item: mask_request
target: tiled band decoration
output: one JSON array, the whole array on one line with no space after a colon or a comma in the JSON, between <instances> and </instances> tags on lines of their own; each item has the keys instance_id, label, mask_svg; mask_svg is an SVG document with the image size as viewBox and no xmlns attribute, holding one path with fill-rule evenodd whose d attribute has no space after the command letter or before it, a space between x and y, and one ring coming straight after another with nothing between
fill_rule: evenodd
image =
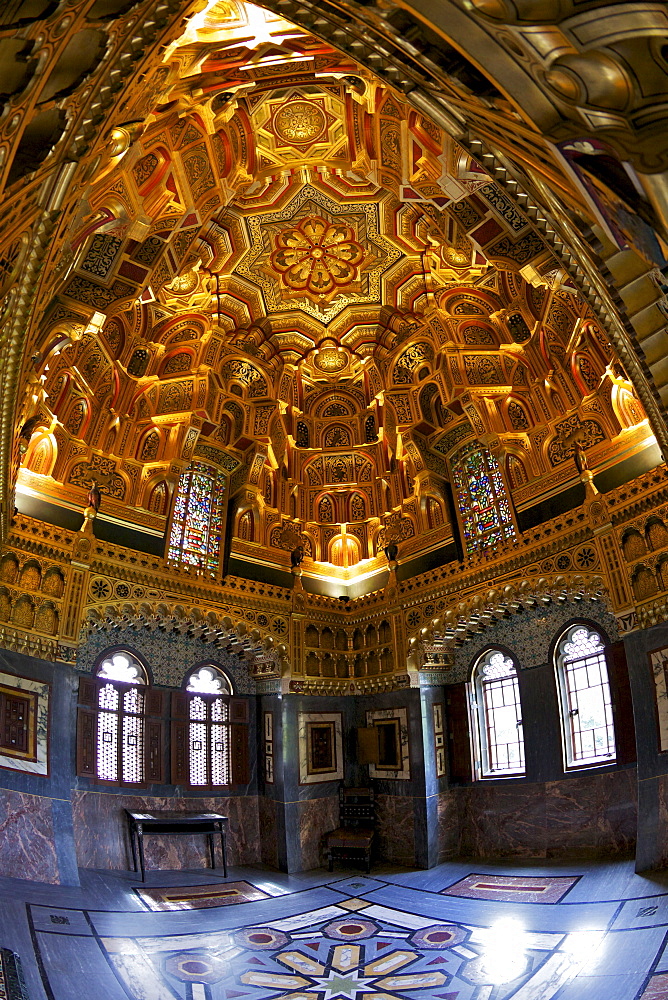
<instances>
[{"instance_id":1,"label":"tiled band decoration","mask_svg":"<svg viewBox=\"0 0 668 1000\"><path fill-rule=\"evenodd\" d=\"M268 898L268 894L258 889L246 881L238 881L215 884L161 888L157 887L147 888L135 888L135 891L148 908L155 911L168 910L186 910L208 908Z\"/></svg>"},{"instance_id":2,"label":"tiled band decoration","mask_svg":"<svg viewBox=\"0 0 668 1000\"><path fill-rule=\"evenodd\" d=\"M529 903L558 903L579 880L579 876L537 876L525 876L485 875L471 874L443 890L444 894L466 898Z\"/></svg>"}]
</instances>

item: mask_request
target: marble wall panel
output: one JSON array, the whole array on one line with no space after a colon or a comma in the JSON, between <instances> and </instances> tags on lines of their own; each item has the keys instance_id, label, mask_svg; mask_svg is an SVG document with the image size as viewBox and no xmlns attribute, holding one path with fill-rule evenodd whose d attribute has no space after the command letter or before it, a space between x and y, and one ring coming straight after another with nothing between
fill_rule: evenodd
<instances>
[{"instance_id":1,"label":"marble wall panel","mask_svg":"<svg viewBox=\"0 0 668 1000\"><path fill-rule=\"evenodd\" d=\"M383 860L400 864L411 865L415 864L415 840L414 817L416 804L413 797L378 794L376 798L376 856Z\"/></svg>"},{"instance_id":2,"label":"marble wall panel","mask_svg":"<svg viewBox=\"0 0 668 1000\"><path fill-rule=\"evenodd\" d=\"M484 858L588 858L631 853L635 845L637 804L635 768L596 774L584 773L554 782L481 783L453 789L439 795L439 859L444 860L459 855ZM668 835L668 782L666 782L665 830Z\"/></svg>"},{"instance_id":3,"label":"marble wall panel","mask_svg":"<svg viewBox=\"0 0 668 1000\"><path fill-rule=\"evenodd\" d=\"M636 773L634 768L595 775L583 774L558 782L549 782L545 784L546 804L546 854L548 858L557 858L566 855L572 857L593 857L609 854L623 854L632 851L635 845L637 818L637 800Z\"/></svg>"},{"instance_id":4,"label":"marble wall panel","mask_svg":"<svg viewBox=\"0 0 668 1000\"><path fill-rule=\"evenodd\" d=\"M462 809L461 848L462 854L480 857L543 857L545 848L545 797L542 787L534 784L505 782L501 784L480 782L470 788Z\"/></svg>"},{"instance_id":5,"label":"marble wall panel","mask_svg":"<svg viewBox=\"0 0 668 1000\"><path fill-rule=\"evenodd\" d=\"M51 799L7 789L1 789L0 796L0 875L55 884L60 883L60 877L56 851Z\"/></svg>"},{"instance_id":6,"label":"marble wall panel","mask_svg":"<svg viewBox=\"0 0 668 1000\"><path fill-rule=\"evenodd\" d=\"M229 816L227 843L227 858L229 864L250 864L261 860L257 796L189 798L185 799L111 794L85 791L73 793L74 836L79 867L128 870L132 866L132 857L124 809L149 812L164 810L190 812L217 812ZM163 868L186 869L203 867L208 864L207 841L203 835L174 837L146 836L144 843L147 868Z\"/></svg>"},{"instance_id":7,"label":"marble wall panel","mask_svg":"<svg viewBox=\"0 0 668 1000\"><path fill-rule=\"evenodd\" d=\"M654 777L643 778L638 783L638 837L636 855L636 871L641 872L668 867L668 775L661 774Z\"/></svg>"},{"instance_id":8,"label":"marble wall panel","mask_svg":"<svg viewBox=\"0 0 668 1000\"><path fill-rule=\"evenodd\" d=\"M467 789L457 789L441 792L437 796L437 846L439 863L453 858L461 854L460 847L461 836L460 823L460 813L462 802L466 795Z\"/></svg>"},{"instance_id":9,"label":"marble wall panel","mask_svg":"<svg viewBox=\"0 0 668 1000\"><path fill-rule=\"evenodd\" d=\"M301 800L298 804L299 841L301 852L301 870L305 871L319 867L325 863L325 834L339 828L339 803L338 796L324 798Z\"/></svg>"},{"instance_id":10,"label":"marble wall panel","mask_svg":"<svg viewBox=\"0 0 668 1000\"><path fill-rule=\"evenodd\" d=\"M258 811L259 827L261 831L260 844L261 862L275 868L279 868L277 819L277 801L259 795L258 800Z\"/></svg>"}]
</instances>

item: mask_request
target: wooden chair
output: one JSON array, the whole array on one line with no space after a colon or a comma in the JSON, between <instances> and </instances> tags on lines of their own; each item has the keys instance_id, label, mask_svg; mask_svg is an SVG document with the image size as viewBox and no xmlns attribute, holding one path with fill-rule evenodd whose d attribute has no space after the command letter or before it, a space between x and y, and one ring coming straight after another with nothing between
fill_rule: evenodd
<instances>
[{"instance_id":1,"label":"wooden chair","mask_svg":"<svg viewBox=\"0 0 668 1000\"><path fill-rule=\"evenodd\" d=\"M375 808L373 788L346 787L342 786L339 790L339 828L326 835L327 854L329 871L333 871L334 858L364 860L368 874L371 870L371 852L374 835Z\"/></svg>"}]
</instances>

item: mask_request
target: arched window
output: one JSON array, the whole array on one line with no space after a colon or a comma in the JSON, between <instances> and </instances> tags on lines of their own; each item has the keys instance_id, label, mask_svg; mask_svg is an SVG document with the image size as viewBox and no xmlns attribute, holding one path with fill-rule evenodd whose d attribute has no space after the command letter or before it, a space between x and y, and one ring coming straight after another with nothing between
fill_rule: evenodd
<instances>
[{"instance_id":1,"label":"arched window","mask_svg":"<svg viewBox=\"0 0 668 1000\"><path fill-rule=\"evenodd\" d=\"M457 451L450 460L458 505L462 522L466 548L469 553L500 544L515 537L515 530L501 473L495 457L477 442L470 442Z\"/></svg>"},{"instance_id":2,"label":"arched window","mask_svg":"<svg viewBox=\"0 0 668 1000\"><path fill-rule=\"evenodd\" d=\"M476 777L518 776L525 774L524 743L520 697L517 673L513 659L500 650L490 649L479 658L472 673L470 689L472 710L476 724L474 728L476 751Z\"/></svg>"},{"instance_id":3,"label":"arched window","mask_svg":"<svg viewBox=\"0 0 668 1000\"><path fill-rule=\"evenodd\" d=\"M173 514L169 547L169 558L187 565L197 566L206 571L215 571L219 563L222 542L225 477L203 463L192 463L180 478Z\"/></svg>"},{"instance_id":4,"label":"arched window","mask_svg":"<svg viewBox=\"0 0 668 1000\"><path fill-rule=\"evenodd\" d=\"M173 752L181 746L185 751L184 759L177 763L177 773L173 778L194 787L217 787L231 785L232 777L230 726L231 718L230 705L232 692L230 682L223 672L215 664L206 664L199 667L189 675L184 693L177 696L185 700L185 711L173 711L173 715L185 715L188 720L184 728L172 736ZM187 730L187 739L183 740Z\"/></svg>"},{"instance_id":5,"label":"arched window","mask_svg":"<svg viewBox=\"0 0 668 1000\"><path fill-rule=\"evenodd\" d=\"M555 654L557 681L560 700L562 731L566 769L613 763L616 759L616 749L610 687L604 649L604 641L600 634L585 624L576 624L569 627L558 642Z\"/></svg>"},{"instance_id":6,"label":"arched window","mask_svg":"<svg viewBox=\"0 0 668 1000\"><path fill-rule=\"evenodd\" d=\"M134 655L126 650L116 650L104 658L98 666L97 719L95 743L95 774L99 780L122 784L141 784L144 780L144 708L147 679L144 668Z\"/></svg>"}]
</instances>

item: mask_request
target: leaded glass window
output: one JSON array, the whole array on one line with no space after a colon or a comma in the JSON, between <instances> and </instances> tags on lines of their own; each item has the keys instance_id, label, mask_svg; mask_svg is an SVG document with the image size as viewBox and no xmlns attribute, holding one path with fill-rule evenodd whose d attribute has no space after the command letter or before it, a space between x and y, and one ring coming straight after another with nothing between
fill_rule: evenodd
<instances>
[{"instance_id":1,"label":"leaded glass window","mask_svg":"<svg viewBox=\"0 0 668 1000\"><path fill-rule=\"evenodd\" d=\"M207 571L215 571L219 564L223 530L225 477L204 463L192 463L181 477L175 503L169 545L169 559Z\"/></svg>"},{"instance_id":2,"label":"leaded glass window","mask_svg":"<svg viewBox=\"0 0 668 1000\"><path fill-rule=\"evenodd\" d=\"M119 783L140 784L144 778L144 708L146 677L144 669L137 659L128 651L118 650L103 659L96 673L100 681L97 708L96 753L96 775L101 780Z\"/></svg>"},{"instance_id":3,"label":"leaded glass window","mask_svg":"<svg viewBox=\"0 0 668 1000\"><path fill-rule=\"evenodd\" d=\"M189 764L189 781L192 786L223 786L231 784L231 772L229 726L229 696L231 692L228 680L214 665L206 665L201 667L190 676L186 690L190 696L188 716Z\"/></svg>"},{"instance_id":4,"label":"leaded glass window","mask_svg":"<svg viewBox=\"0 0 668 1000\"><path fill-rule=\"evenodd\" d=\"M459 449L451 458L452 475L462 524L467 553L479 551L489 546L496 546L515 537L515 529L501 473L495 457L477 442L472 442Z\"/></svg>"},{"instance_id":5,"label":"leaded glass window","mask_svg":"<svg viewBox=\"0 0 668 1000\"><path fill-rule=\"evenodd\" d=\"M556 665L561 711L562 732L566 768L575 768L614 763L616 756L616 749L610 688L603 640L600 634L586 625L576 624L567 629L557 646Z\"/></svg>"},{"instance_id":6,"label":"leaded glass window","mask_svg":"<svg viewBox=\"0 0 668 1000\"><path fill-rule=\"evenodd\" d=\"M517 672L512 658L500 650L491 649L481 656L474 669L471 684L471 704L475 722L474 728L476 748L476 777L492 777L519 776L525 773L524 743L520 695Z\"/></svg>"}]
</instances>

